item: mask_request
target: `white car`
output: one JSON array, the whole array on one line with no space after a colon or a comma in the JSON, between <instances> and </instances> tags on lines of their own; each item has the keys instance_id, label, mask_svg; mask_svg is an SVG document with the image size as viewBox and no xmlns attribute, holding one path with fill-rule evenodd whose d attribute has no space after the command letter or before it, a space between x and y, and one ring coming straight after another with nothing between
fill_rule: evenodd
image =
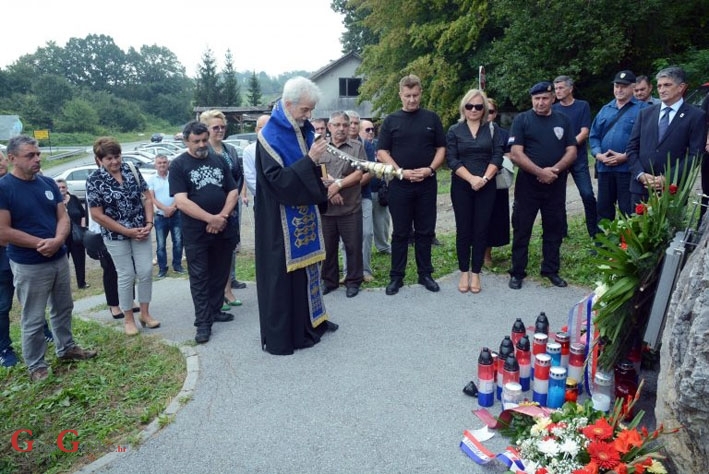
<instances>
[{"instance_id":1,"label":"white car","mask_svg":"<svg viewBox=\"0 0 709 474\"><path fill-rule=\"evenodd\" d=\"M183 146L181 146L173 142L164 142L164 141L160 143L143 144L139 145L134 149L137 151L149 153L154 156L159 153L164 154L168 156L173 155L179 155L187 149Z\"/></svg>"},{"instance_id":2,"label":"white car","mask_svg":"<svg viewBox=\"0 0 709 474\"><path fill-rule=\"evenodd\" d=\"M82 201L86 200L86 180L91 173L97 169L97 165L84 165L68 169L53 177L55 179L61 178L67 182L67 186L69 193L74 195ZM157 173L152 160L148 159L141 155L136 155L129 153L125 153L121 155L124 162L133 162L136 167L146 181Z\"/></svg>"}]
</instances>

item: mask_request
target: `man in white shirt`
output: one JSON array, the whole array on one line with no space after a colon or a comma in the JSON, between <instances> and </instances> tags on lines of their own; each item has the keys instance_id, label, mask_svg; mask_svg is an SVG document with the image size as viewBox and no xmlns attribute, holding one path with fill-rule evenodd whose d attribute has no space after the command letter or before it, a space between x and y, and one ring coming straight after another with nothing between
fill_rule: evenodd
<instances>
[{"instance_id":1,"label":"man in white shirt","mask_svg":"<svg viewBox=\"0 0 709 474\"><path fill-rule=\"evenodd\" d=\"M248 199L247 188L253 197L256 192L256 179L255 158L256 142L252 142L244 149L243 156L244 179L246 184L242 189L241 195L242 203L248 206ZM257 134L266 124L270 118L270 115L260 115L257 120L255 130Z\"/></svg>"},{"instance_id":2,"label":"man in white shirt","mask_svg":"<svg viewBox=\"0 0 709 474\"><path fill-rule=\"evenodd\" d=\"M165 155L156 155L155 160L155 166L157 173L148 180L149 189L154 203L157 209L154 215L154 224L157 247L156 253L159 270L157 278L164 278L168 270L166 244L168 232L172 237L173 270L179 274L185 273L181 264L183 249L180 212L174 202L174 198L170 196L168 178L169 161Z\"/></svg>"}]
</instances>

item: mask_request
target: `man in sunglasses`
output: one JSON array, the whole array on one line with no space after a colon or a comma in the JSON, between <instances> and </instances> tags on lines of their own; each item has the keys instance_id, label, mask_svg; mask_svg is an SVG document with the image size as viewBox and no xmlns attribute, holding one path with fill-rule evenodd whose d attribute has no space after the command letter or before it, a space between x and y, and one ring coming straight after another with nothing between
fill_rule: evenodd
<instances>
[{"instance_id":1,"label":"man in sunglasses","mask_svg":"<svg viewBox=\"0 0 709 474\"><path fill-rule=\"evenodd\" d=\"M412 74L401 78L399 85L399 94L403 108L386 117L380 131L377 156L379 161L403 170L403 180L391 180L389 191L389 206L393 224L390 282L386 288L386 295L395 295L403 285L407 260L409 235L413 225L415 240L415 255L418 273L418 282L431 292L439 292L439 286L432 277L431 245L435 236L437 183L434 171L444 163L446 139L440 118L435 112L420 108L422 88L420 78Z\"/></svg>"},{"instance_id":2,"label":"man in sunglasses","mask_svg":"<svg viewBox=\"0 0 709 474\"><path fill-rule=\"evenodd\" d=\"M390 236L391 218L388 207L389 206L380 204L379 197L379 192L382 186L383 181L373 176L370 182L372 204L373 238L374 247L381 253L391 254L391 247L389 242ZM362 120L360 124L360 137L365 144L365 150L370 144L370 148L374 150L373 155L376 155L377 141L375 138L375 131L373 123L367 120Z\"/></svg>"},{"instance_id":3,"label":"man in sunglasses","mask_svg":"<svg viewBox=\"0 0 709 474\"><path fill-rule=\"evenodd\" d=\"M549 82L540 82L531 87L532 109L517 115L513 121L508 142L511 146L511 159L519 168L515 183L512 221L513 231L511 277L508 284L511 289L521 289L528 261L528 246L537 214L541 211L543 234L541 274L546 277L557 287L564 287L568 285L559 275L561 246L565 216L566 179L568 170L573 164L577 154L576 139L569 118L562 113L553 111L554 86Z\"/></svg>"}]
</instances>

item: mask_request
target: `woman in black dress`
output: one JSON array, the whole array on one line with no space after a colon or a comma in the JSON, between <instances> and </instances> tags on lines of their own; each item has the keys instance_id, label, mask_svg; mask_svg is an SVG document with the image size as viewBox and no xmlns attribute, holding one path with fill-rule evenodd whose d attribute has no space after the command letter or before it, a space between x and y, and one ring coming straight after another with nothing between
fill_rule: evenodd
<instances>
[{"instance_id":1,"label":"woman in black dress","mask_svg":"<svg viewBox=\"0 0 709 474\"><path fill-rule=\"evenodd\" d=\"M492 266L492 247L501 247L510 243L510 221L509 198L509 188L496 190L494 206L492 215L488 231L487 244L484 259L484 264L487 268ZM494 99L488 98L488 121L495 122L498 116L498 107ZM504 148L504 154L509 153L509 147L507 144L509 133L506 129L497 126L496 130L503 139Z\"/></svg>"},{"instance_id":2,"label":"woman in black dress","mask_svg":"<svg viewBox=\"0 0 709 474\"><path fill-rule=\"evenodd\" d=\"M83 234L75 230L85 228L86 210L80 201L76 196L69 193L67 184L64 179L59 178L55 180L63 197L64 203L70 218L72 230L69 234L65 242L67 247L68 253L71 257L74 265L76 275L77 285L80 290L88 287L85 277L85 268L86 252L83 244L83 240L73 238Z\"/></svg>"}]
</instances>

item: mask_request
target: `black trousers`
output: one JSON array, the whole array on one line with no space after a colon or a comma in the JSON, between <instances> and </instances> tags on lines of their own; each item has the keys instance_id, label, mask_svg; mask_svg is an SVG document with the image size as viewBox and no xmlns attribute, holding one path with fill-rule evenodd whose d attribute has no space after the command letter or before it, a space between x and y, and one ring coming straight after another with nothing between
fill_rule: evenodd
<instances>
[{"instance_id":1,"label":"black trousers","mask_svg":"<svg viewBox=\"0 0 709 474\"><path fill-rule=\"evenodd\" d=\"M456 223L456 248L460 272L466 272L472 269L472 273L480 273L483 264L493 208L495 204L496 192L495 182L491 181L478 191L474 191L469 183L453 176L451 186L451 197Z\"/></svg>"},{"instance_id":2,"label":"black trousers","mask_svg":"<svg viewBox=\"0 0 709 474\"><path fill-rule=\"evenodd\" d=\"M338 250L340 237L342 239L345 250L347 265L345 283L345 287L359 287L363 280L362 228L363 224L362 211L361 207L350 215L334 216L321 215L323 236L325 242L326 258L322 268L322 277L324 285L329 288L337 288L339 284L339 267Z\"/></svg>"},{"instance_id":3,"label":"black trousers","mask_svg":"<svg viewBox=\"0 0 709 474\"><path fill-rule=\"evenodd\" d=\"M515 187L512 220L513 232L511 277L523 278L527 275L526 270L528 259L528 247L537 213L541 211L542 223L542 249L543 257L541 267L541 275L555 274L559 272L560 264L560 248L563 236L565 217L566 173L561 173L558 179L552 184L540 184L533 175L525 173L517 176Z\"/></svg>"},{"instance_id":4,"label":"black trousers","mask_svg":"<svg viewBox=\"0 0 709 474\"><path fill-rule=\"evenodd\" d=\"M187 260L191 293L195 311L195 321L194 325L198 328L211 329L214 315L220 313L224 300L224 291L229 275L232 253L236 247L237 238L223 238L221 234L209 235L200 238L195 242L185 242L185 252Z\"/></svg>"},{"instance_id":5,"label":"black trousers","mask_svg":"<svg viewBox=\"0 0 709 474\"><path fill-rule=\"evenodd\" d=\"M415 253L418 275L429 275L433 273L433 268L431 260L431 247L435 232L437 205L437 182L434 176L418 183L394 180L390 183L389 192L389 208L392 219L393 228L391 250L391 263L390 278L404 278L408 254L408 243L411 229L413 224Z\"/></svg>"},{"instance_id":6,"label":"black trousers","mask_svg":"<svg viewBox=\"0 0 709 474\"><path fill-rule=\"evenodd\" d=\"M117 273L111 257L107 250L101 253L99 261L103 271L103 285L107 306L119 306L118 288Z\"/></svg>"},{"instance_id":7,"label":"black trousers","mask_svg":"<svg viewBox=\"0 0 709 474\"><path fill-rule=\"evenodd\" d=\"M85 274L85 268L86 252L82 241L74 241L70 233L65 242L68 252L68 256L70 255L72 259L76 275L77 285L80 289L86 285Z\"/></svg>"}]
</instances>

